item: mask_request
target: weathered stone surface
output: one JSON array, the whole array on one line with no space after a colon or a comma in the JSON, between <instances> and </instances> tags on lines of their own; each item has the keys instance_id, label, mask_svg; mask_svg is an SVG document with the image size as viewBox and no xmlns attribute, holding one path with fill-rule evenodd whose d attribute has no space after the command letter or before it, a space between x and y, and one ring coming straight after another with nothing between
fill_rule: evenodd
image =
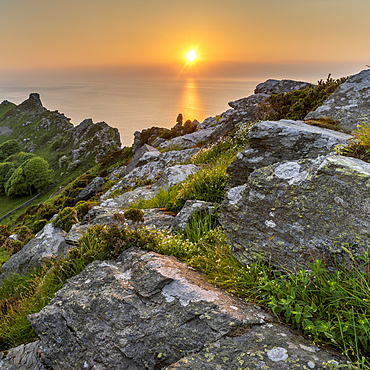
<instances>
[{"instance_id":1,"label":"weathered stone surface","mask_svg":"<svg viewBox=\"0 0 370 370\"><path fill-rule=\"evenodd\" d=\"M370 236L370 221L368 216L370 212L370 164L353 158L329 155L312 160L289 161L276 164L256 170L249 176L247 184L231 189L221 207L220 221L234 253L242 263L247 264L256 256L260 255L265 259L273 262L278 266L292 270L300 270L309 268L309 263L316 259L320 259L331 265L335 265L335 261L341 265L350 264L349 256L341 249L345 244L352 252L358 263L361 264L358 258L366 250Z\"/></svg>"},{"instance_id":2,"label":"weathered stone surface","mask_svg":"<svg viewBox=\"0 0 370 370\"><path fill-rule=\"evenodd\" d=\"M92 263L79 275L69 280L49 304L39 313L29 316L29 320L41 339L40 350L46 363L55 370L70 368L82 369L92 367L102 369L159 369L177 361L191 351L199 351L207 344L218 340L238 327L263 323L274 320L268 314L253 306L248 306L241 300L230 296L206 282L201 276L184 264L178 262L175 258L141 251L132 248L122 254L117 261L103 262L97 261Z\"/></svg>"},{"instance_id":3,"label":"weathered stone surface","mask_svg":"<svg viewBox=\"0 0 370 370\"><path fill-rule=\"evenodd\" d=\"M252 110L251 113L252 115L253 113L257 107L258 103L259 103L265 100L269 95L270 94L258 93L248 97L242 98L235 101L232 101L228 103L229 106L237 110Z\"/></svg>"},{"instance_id":4,"label":"weathered stone surface","mask_svg":"<svg viewBox=\"0 0 370 370\"><path fill-rule=\"evenodd\" d=\"M137 150L135 154L127 166L126 165L125 172L126 174L130 172L137 166L139 162L145 154L149 152L160 153L157 149L147 144L144 144L141 148Z\"/></svg>"},{"instance_id":5,"label":"weathered stone surface","mask_svg":"<svg viewBox=\"0 0 370 370\"><path fill-rule=\"evenodd\" d=\"M238 154L227 170L230 175L229 185L233 187L244 184L247 180L248 176L256 169L276 163L285 160L295 160L303 158L315 158L333 151L338 144L345 144L352 136L343 133L306 124L302 121L281 120L279 121L263 121L256 124L249 130L249 144L247 148Z\"/></svg>"},{"instance_id":6,"label":"weathered stone surface","mask_svg":"<svg viewBox=\"0 0 370 370\"><path fill-rule=\"evenodd\" d=\"M103 177L96 177L80 192L74 200L75 202L76 203L83 200L87 200L94 196L97 192L101 190L106 181Z\"/></svg>"},{"instance_id":7,"label":"weathered stone surface","mask_svg":"<svg viewBox=\"0 0 370 370\"><path fill-rule=\"evenodd\" d=\"M190 354L174 364L167 367L165 369L204 370L225 369L229 370L252 369L262 370L265 369L280 370L297 369L333 369L341 363L346 363L346 360L337 354L317 347L305 340L301 337L293 334L288 328L277 324L270 323L263 325L253 325L244 330L236 331L234 333L206 346L203 350L195 354Z\"/></svg>"},{"instance_id":8,"label":"weathered stone surface","mask_svg":"<svg viewBox=\"0 0 370 370\"><path fill-rule=\"evenodd\" d=\"M173 228L175 230L185 230L190 225L192 220L195 213L201 216L206 216L210 214L214 214L215 210L215 204L210 202L206 202L198 200L187 200L184 206L181 210L176 216L174 221Z\"/></svg>"},{"instance_id":9,"label":"weathered stone surface","mask_svg":"<svg viewBox=\"0 0 370 370\"><path fill-rule=\"evenodd\" d=\"M306 82L290 80L281 80L269 79L264 82L257 85L255 89L255 94L265 94L269 95L274 94L285 93L297 90L300 90L305 88L311 86L311 84Z\"/></svg>"},{"instance_id":10,"label":"weathered stone surface","mask_svg":"<svg viewBox=\"0 0 370 370\"><path fill-rule=\"evenodd\" d=\"M197 172L199 168L196 165L191 164L187 165L177 165L170 167L166 168L163 172L159 180L151 187L156 190L162 189L166 189L170 187L178 184L183 181L189 176Z\"/></svg>"},{"instance_id":11,"label":"weathered stone surface","mask_svg":"<svg viewBox=\"0 0 370 370\"><path fill-rule=\"evenodd\" d=\"M310 112L305 118L305 120L310 119L324 118L329 117L339 122L340 127L346 130L354 130L359 123L369 123L370 117L370 70L368 69L362 71L358 74L351 76L347 81L340 85L336 91L318 108L314 112Z\"/></svg>"},{"instance_id":12,"label":"weathered stone surface","mask_svg":"<svg viewBox=\"0 0 370 370\"><path fill-rule=\"evenodd\" d=\"M44 259L56 258L66 253L67 251L64 236L64 231L58 228L54 228L50 222L30 241L23 247L21 251L10 257L1 267L1 273L5 275L11 272L25 274L33 268L41 265Z\"/></svg>"},{"instance_id":13,"label":"weathered stone surface","mask_svg":"<svg viewBox=\"0 0 370 370\"><path fill-rule=\"evenodd\" d=\"M197 147L192 149L187 149L179 151L178 150L162 153L157 150L144 153L136 163L136 167L132 170L120 181L116 184L103 195L100 199L108 199L114 191L121 188L126 185L133 186L137 180L150 180L157 181L160 176L165 169L172 164L189 161L192 156L196 154L199 150Z\"/></svg>"},{"instance_id":14,"label":"weathered stone surface","mask_svg":"<svg viewBox=\"0 0 370 370\"><path fill-rule=\"evenodd\" d=\"M37 351L41 342L37 341L24 345L23 344L18 347L10 349L6 354L0 353L0 370L45 370L50 369L45 366L42 359Z\"/></svg>"},{"instance_id":15,"label":"weathered stone surface","mask_svg":"<svg viewBox=\"0 0 370 370\"><path fill-rule=\"evenodd\" d=\"M195 146L199 143L201 142L208 141L210 138L215 129L215 127L210 127L205 129L196 131L192 133L177 137L174 138L170 140L168 140L160 144L159 147L163 149L173 146L179 146L183 148L191 148Z\"/></svg>"},{"instance_id":16,"label":"weathered stone surface","mask_svg":"<svg viewBox=\"0 0 370 370\"><path fill-rule=\"evenodd\" d=\"M135 154L144 144L140 131L135 131L134 134L134 142L132 148L132 153Z\"/></svg>"},{"instance_id":17,"label":"weathered stone surface","mask_svg":"<svg viewBox=\"0 0 370 370\"><path fill-rule=\"evenodd\" d=\"M140 187L132 191L129 191L113 199L106 199L99 205L103 207L116 208L114 207L124 208L128 206L136 201L141 198L146 200L151 198L157 193L150 188L144 187Z\"/></svg>"},{"instance_id":18,"label":"weathered stone surface","mask_svg":"<svg viewBox=\"0 0 370 370\"><path fill-rule=\"evenodd\" d=\"M165 368L218 369L238 370L241 365L250 363L261 369L268 363L272 369L305 369L310 361L317 368L323 368L322 363L332 361L343 363L345 359L317 348L300 336L292 333L285 327L272 323L276 320L258 307L249 305L211 285L198 273L174 258L130 248L116 260L107 262L95 261L76 277L71 278L42 311L27 317L41 340L39 348L45 362L55 370L67 369L148 369L152 370Z\"/></svg>"}]
</instances>

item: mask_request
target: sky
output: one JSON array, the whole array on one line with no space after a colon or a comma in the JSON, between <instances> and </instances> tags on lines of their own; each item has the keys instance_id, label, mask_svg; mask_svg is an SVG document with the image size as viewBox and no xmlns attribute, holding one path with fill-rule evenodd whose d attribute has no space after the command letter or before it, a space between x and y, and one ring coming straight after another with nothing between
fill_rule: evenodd
<instances>
[{"instance_id":1,"label":"sky","mask_svg":"<svg viewBox=\"0 0 370 370\"><path fill-rule=\"evenodd\" d=\"M192 74L217 77L257 77L269 68L283 75L290 73L291 77L305 69L306 74L330 71L339 77L365 69L370 62L369 38L370 34L370 0L362 0L181 0L0 0L0 76L32 73L45 75L59 73L116 73L165 75ZM198 57L192 64L185 64L185 54L192 48L196 50Z\"/></svg>"}]
</instances>

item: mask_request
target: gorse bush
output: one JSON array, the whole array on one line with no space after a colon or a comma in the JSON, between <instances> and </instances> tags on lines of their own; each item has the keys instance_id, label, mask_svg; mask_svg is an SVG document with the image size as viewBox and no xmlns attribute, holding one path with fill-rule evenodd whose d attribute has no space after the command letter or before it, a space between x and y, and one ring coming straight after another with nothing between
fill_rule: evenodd
<instances>
[{"instance_id":1,"label":"gorse bush","mask_svg":"<svg viewBox=\"0 0 370 370\"><path fill-rule=\"evenodd\" d=\"M259 104L261 111L258 118L265 120L278 120L282 119L303 120L306 115L323 104L323 103L339 86L341 84L347 80L347 78L333 79L329 75L326 81L320 80L317 85L307 87L307 88L286 93L274 94L265 99L262 103Z\"/></svg>"}]
</instances>

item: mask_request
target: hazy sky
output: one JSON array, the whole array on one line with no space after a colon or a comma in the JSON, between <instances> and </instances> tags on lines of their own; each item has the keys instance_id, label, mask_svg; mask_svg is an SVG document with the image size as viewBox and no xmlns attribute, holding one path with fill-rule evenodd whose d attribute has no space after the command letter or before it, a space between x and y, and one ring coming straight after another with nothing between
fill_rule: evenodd
<instances>
[{"instance_id":1,"label":"hazy sky","mask_svg":"<svg viewBox=\"0 0 370 370\"><path fill-rule=\"evenodd\" d=\"M157 73L177 74L185 62L185 53L191 48L196 48L199 57L192 68L199 73L241 75L249 65L250 71L257 71L265 65L273 64L278 68L294 71L294 68L318 69L324 67L340 73L343 68L352 68L353 73L365 68L365 64L370 64L370 50L369 46L370 32L370 0L364 0L173 0L0 0L0 31L1 37L0 60L0 74L38 70L49 71L74 69L81 72L101 66L113 71L124 67L128 70L142 71L151 69Z\"/></svg>"}]
</instances>

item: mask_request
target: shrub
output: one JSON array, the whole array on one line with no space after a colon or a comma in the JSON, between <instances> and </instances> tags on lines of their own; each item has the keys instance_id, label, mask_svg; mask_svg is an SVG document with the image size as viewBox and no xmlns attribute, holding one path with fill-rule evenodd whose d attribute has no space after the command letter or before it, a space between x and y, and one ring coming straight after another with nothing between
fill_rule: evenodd
<instances>
[{"instance_id":1,"label":"shrub","mask_svg":"<svg viewBox=\"0 0 370 370\"><path fill-rule=\"evenodd\" d=\"M144 222L143 212L141 209L135 208L130 208L124 212L124 216L125 218L134 222Z\"/></svg>"},{"instance_id":2,"label":"shrub","mask_svg":"<svg viewBox=\"0 0 370 370\"><path fill-rule=\"evenodd\" d=\"M308 87L302 90L298 90L286 93L274 94L265 99L259 106L261 107L261 111L258 117L259 119L270 120L290 119L297 120L302 120L310 112L322 105L323 103L339 86L341 84L347 80L347 78L333 79L329 75L326 81L320 80L317 85Z\"/></svg>"}]
</instances>

